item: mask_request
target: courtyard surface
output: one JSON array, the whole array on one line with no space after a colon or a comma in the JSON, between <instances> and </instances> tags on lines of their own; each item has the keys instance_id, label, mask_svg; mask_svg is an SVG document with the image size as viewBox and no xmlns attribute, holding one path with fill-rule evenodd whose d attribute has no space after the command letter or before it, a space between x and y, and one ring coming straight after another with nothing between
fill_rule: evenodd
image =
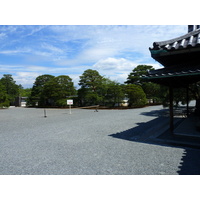
<instances>
[{"instance_id":1,"label":"courtyard surface","mask_svg":"<svg viewBox=\"0 0 200 200\"><path fill-rule=\"evenodd\" d=\"M87 109L72 109L72 114L69 114L69 109L46 109L47 118L44 117L44 109L34 108L12 108L0 110L0 175L25 175L29 174L46 175L83 175L87 174L92 175L102 175L106 174L115 175L161 175L190 174L200 174L200 150L197 148L181 147L173 146L162 143L152 143L144 138L156 138L160 130L164 130L168 124L169 119L163 115L164 109L160 106L153 106L145 108L121 110L99 110L99 112Z\"/></svg>"}]
</instances>

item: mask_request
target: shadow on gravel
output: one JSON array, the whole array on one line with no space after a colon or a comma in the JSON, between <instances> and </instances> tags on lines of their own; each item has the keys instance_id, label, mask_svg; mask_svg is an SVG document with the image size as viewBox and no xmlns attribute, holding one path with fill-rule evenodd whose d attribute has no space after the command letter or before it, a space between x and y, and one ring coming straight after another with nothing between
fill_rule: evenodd
<instances>
[{"instance_id":1,"label":"shadow on gravel","mask_svg":"<svg viewBox=\"0 0 200 200\"><path fill-rule=\"evenodd\" d=\"M179 170L176 172L180 175L200 175L200 140L187 138L189 137L172 136L168 130L163 133L154 136L152 132L153 128L154 127L158 126L164 120L170 121L168 117L164 117L166 112L154 111L152 111L148 113L141 113L143 114L151 116L157 116L159 117L146 123L142 123L142 122L137 124L138 126L124 131L109 135L110 136L114 138L128 140L130 141L143 143L157 145L165 146L169 147L180 148L184 149L184 153L179 166L178 165Z\"/></svg>"},{"instance_id":2,"label":"shadow on gravel","mask_svg":"<svg viewBox=\"0 0 200 200\"><path fill-rule=\"evenodd\" d=\"M176 172L180 175L200 175L200 151L195 149L185 149L185 151L180 163L179 170Z\"/></svg>"},{"instance_id":3,"label":"shadow on gravel","mask_svg":"<svg viewBox=\"0 0 200 200\"><path fill-rule=\"evenodd\" d=\"M160 117L160 116L167 117L169 116L169 109L164 109L160 110L153 110L149 112L142 112L141 115L149 116L153 116Z\"/></svg>"},{"instance_id":4,"label":"shadow on gravel","mask_svg":"<svg viewBox=\"0 0 200 200\"><path fill-rule=\"evenodd\" d=\"M160 123L166 120L168 120L168 118L161 117L157 118L148 122L135 123L137 124L137 127L134 127L130 129L124 131L109 135L115 138L127 140L134 141L140 141L143 137L143 139L148 138L151 130L152 133L152 129L156 126L155 125Z\"/></svg>"}]
</instances>

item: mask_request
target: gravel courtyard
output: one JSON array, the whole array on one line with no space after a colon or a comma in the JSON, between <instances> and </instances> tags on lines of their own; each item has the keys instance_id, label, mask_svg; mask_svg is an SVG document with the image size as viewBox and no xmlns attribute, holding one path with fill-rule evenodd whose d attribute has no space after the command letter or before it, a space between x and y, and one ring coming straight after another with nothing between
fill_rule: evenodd
<instances>
[{"instance_id":1,"label":"gravel courtyard","mask_svg":"<svg viewBox=\"0 0 200 200\"><path fill-rule=\"evenodd\" d=\"M164 123L164 118L158 118L157 113L162 112L162 106L154 106L139 109L117 110L99 110L99 112L94 112L94 110L78 109L72 109L71 116L68 109L47 109L47 118L44 117L44 109L30 108L12 108L0 110L0 175L17 175L31 175L35 174L40 175L57 175L83 175L88 174L93 175L97 174L102 175L106 174L115 175L133 175L150 174L154 175L165 174L180 174L184 158L187 152L191 153L194 152L199 157L200 151L197 149L191 149L172 147L164 145L153 144L120 138L119 135L128 134L132 137L136 137L152 128ZM197 162L195 168L199 167Z\"/></svg>"}]
</instances>

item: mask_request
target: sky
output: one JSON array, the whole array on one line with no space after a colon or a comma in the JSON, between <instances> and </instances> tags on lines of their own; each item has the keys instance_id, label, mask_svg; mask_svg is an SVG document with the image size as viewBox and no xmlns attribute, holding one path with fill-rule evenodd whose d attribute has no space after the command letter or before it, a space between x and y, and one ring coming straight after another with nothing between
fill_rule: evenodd
<instances>
[{"instance_id":1,"label":"sky","mask_svg":"<svg viewBox=\"0 0 200 200\"><path fill-rule=\"evenodd\" d=\"M151 65L157 69L163 67L152 58L148 48L153 46L153 42L166 40L181 36L187 33L187 25L0 25L0 78L5 74L12 74L13 77L17 84L21 84L24 88L28 88L32 87L35 80L39 75L48 74L56 76L63 75L67 75L71 77L76 88L78 88L79 77L85 70L90 69L97 70L101 75L121 83L125 82L129 73L139 64Z\"/></svg>"},{"instance_id":2,"label":"sky","mask_svg":"<svg viewBox=\"0 0 200 200\"><path fill-rule=\"evenodd\" d=\"M93 69L98 70L100 74L123 83L126 79L128 74L139 64L149 64L157 68L162 67L150 57L149 47L152 47L153 42L171 39L183 35L187 33L187 24L199 24L199 11L198 2L183 3L182 1L178 1L170 0L166 1L152 0L142 0L138 1L126 0L121 1L119 0L75 0L71 1L67 0L28 0L10 0L1 2L0 23L0 78L5 74L12 74L18 85L22 84L24 88L31 87L36 77L43 74L62 75L69 75L73 80L76 87L78 87L79 77L86 69ZM198 189L194 190L194 185L189 186L174 177L168 177L157 180L155 176L149 179L132 176L121 177L116 180L114 176L110 177L104 177L104 183L109 183L104 186L100 180L93 177L92 181L87 177L75 178L66 176L65 184L63 184L63 179L59 175L59 180L54 178L53 183L45 178L40 176L35 180L29 178L24 181L21 177L10 180L6 177L3 182L3 196L14 195L13 198L17 195L22 199L27 199L27 192L21 192L22 185L29 194L34 187L34 194L46 197L53 200L54 196L66 197L66 184L69 189L67 194L76 198L80 193L79 199L87 195L87 199L93 199L93 195L88 195L88 186L93 191L97 191L101 187L101 191L106 191L106 195L116 199L123 197L132 197L132 189L134 184L134 195L146 200L150 195L155 199L160 199L159 195L155 196L154 187L166 194L166 188L170 180L171 188L175 188L173 195L180 199L188 199L192 195L196 198ZM127 184L120 184L120 190L116 190L119 186L119 181L123 182L132 181L131 189L127 190ZM180 189L186 188L188 192L183 194L177 191ZM37 188L38 182L42 184L42 194L40 184ZM78 188L81 192L77 193L77 182ZM10 194L10 187L14 192ZM52 188L53 194L48 188ZM166 198L170 198L171 192ZM144 187L147 192L144 194Z\"/></svg>"}]
</instances>

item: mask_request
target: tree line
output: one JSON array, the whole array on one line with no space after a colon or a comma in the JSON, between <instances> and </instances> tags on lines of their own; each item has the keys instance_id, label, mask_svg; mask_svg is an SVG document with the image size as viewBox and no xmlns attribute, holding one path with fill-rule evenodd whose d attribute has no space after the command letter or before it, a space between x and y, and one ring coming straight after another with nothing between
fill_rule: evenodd
<instances>
[{"instance_id":1,"label":"tree line","mask_svg":"<svg viewBox=\"0 0 200 200\"><path fill-rule=\"evenodd\" d=\"M110 107L123 105L124 101L127 100L129 107L142 107L149 103L161 103L164 105L168 105L168 88L151 82L145 82L142 78L142 76L147 74L149 70L154 70L153 66L145 65L139 65L133 69L128 76L123 85L116 81L111 80L99 74L98 70L86 69L80 77L79 84L80 88L76 89L70 77L66 75L55 76L47 74L39 76L36 78L32 88L24 89L21 85L17 85L12 76L13 75L5 74L0 80L0 107L7 107L13 104L16 97L20 96L24 96L28 97L27 102L27 106L50 107L63 107L67 106L67 99L73 99L75 106L81 106L100 105ZM174 92L174 102L178 104L179 100L184 104L187 98L183 95L184 89L180 89ZM190 98L194 98L193 94Z\"/></svg>"},{"instance_id":2,"label":"tree line","mask_svg":"<svg viewBox=\"0 0 200 200\"><path fill-rule=\"evenodd\" d=\"M2 78L0 80L0 108L3 107L8 107L14 105L15 105L15 98L19 96L28 96L30 93L31 89L25 89L21 86L23 85L17 85L12 76L13 75L8 74L4 74Z\"/></svg>"},{"instance_id":3,"label":"tree line","mask_svg":"<svg viewBox=\"0 0 200 200\"><path fill-rule=\"evenodd\" d=\"M71 78L66 75L57 76L57 77L50 75L42 75L36 78L32 88L31 93L28 99L28 105L33 106L37 106L41 107L46 106L54 106L63 107L67 106L67 99L73 99L76 106L82 106L99 105L113 107L113 106L122 104L124 99L127 98L129 99L129 106L142 106L146 104L146 96L144 92L140 86L132 84L128 85L118 83L117 81L113 81L99 74L100 73L96 70L89 69L84 71L80 77L79 84L80 87L77 91L75 88Z\"/></svg>"}]
</instances>

